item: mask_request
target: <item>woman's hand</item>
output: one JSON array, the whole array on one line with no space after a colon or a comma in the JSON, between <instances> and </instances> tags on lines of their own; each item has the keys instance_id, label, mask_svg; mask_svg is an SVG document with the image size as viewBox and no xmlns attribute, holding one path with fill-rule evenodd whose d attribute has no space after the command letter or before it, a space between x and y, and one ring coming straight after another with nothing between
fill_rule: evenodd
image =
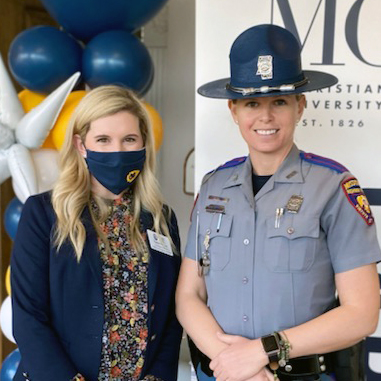
<instances>
[{"instance_id":1,"label":"woman's hand","mask_svg":"<svg viewBox=\"0 0 381 381\"><path fill-rule=\"evenodd\" d=\"M268 359L259 340L252 340L239 336L223 334L218 332L217 335L218 339L229 346L228 348L220 352L210 363L210 367L213 371L217 381L243 381L252 379L257 381L262 380L266 380L267 375L263 368L268 363Z\"/></svg>"}]
</instances>

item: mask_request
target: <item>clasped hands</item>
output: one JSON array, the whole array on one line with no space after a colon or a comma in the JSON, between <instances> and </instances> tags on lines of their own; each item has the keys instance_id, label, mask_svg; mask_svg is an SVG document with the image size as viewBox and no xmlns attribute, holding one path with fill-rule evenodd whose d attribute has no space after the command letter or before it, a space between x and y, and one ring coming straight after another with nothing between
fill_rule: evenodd
<instances>
[{"instance_id":1,"label":"clasped hands","mask_svg":"<svg viewBox=\"0 0 381 381\"><path fill-rule=\"evenodd\" d=\"M219 340L230 346L222 351L210 362L210 366L217 381L273 381L275 376L265 367L268 362L268 358L264 351L260 340L253 340L242 337L243 336L230 335L217 332L217 336Z\"/></svg>"}]
</instances>

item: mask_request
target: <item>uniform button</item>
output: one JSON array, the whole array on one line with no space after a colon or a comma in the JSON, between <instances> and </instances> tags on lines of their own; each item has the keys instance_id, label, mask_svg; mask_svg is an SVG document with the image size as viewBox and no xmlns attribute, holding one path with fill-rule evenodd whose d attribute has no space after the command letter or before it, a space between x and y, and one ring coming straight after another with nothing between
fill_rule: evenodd
<instances>
[{"instance_id":1,"label":"uniform button","mask_svg":"<svg viewBox=\"0 0 381 381\"><path fill-rule=\"evenodd\" d=\"M154 311L155 307L155 306L156 305L152 304L150 309L152 313Z\"/></svg>"},{"instance_id":2,"label":"uniform button","mask_svg":"<svg viewBox=\"0 0 381 381\"><path fill-rule=\"evenodd\" d=\"M287 229L287 233L291 235L292 234L293 234L295 230L293 229L295 228L290 227Z\"/></svg>"},{"instance_id":3,"label":"uniform button","mask_svg":"<svg viewBox=\"0 0 381 381\"><path fill-rule=\"evenodd\" d=\"M211 234L211 230L209 229L207 229L206 232L207 235L210 235Z\"/></svg>"},{"instance_id":4,"label":"uniform button","mask_svg":"<svg viewBox=\"0 0 381 381\"><path fill-rule=\"evenodd\" d=\"M246 277L245 276L242 280L243 284L247 284L248 282L248 278Z\"/></svg>"},{"instance_id":5,"label":"uniform button","mask_svg":"<svg viewBox=\"0 0 381 381\"><path fill-rule=\"evenodd\" d=\"M154 341L156 338L156 334L153 334L150 339L152 341Z\"/></svg>"},{"instance_id":6,"label":"uniform button","mask_svg":"<svg viewBox=\"0 0 381 381\"><path fill-rule=\"evenodd\" d=\"M247 315L243 315L243 321L246 322L249 320Z\"/></svg>"},{"instance_id":7,"label":"uniform button","mask_svg":"<svg viewBox=\"0 0 381 381\"><path fill-rule=\"evenodd\" d=\"M28 373L24 372L23 371L22 375L27 378L29 377Z\"/></svg>"},{"instance_id":8,"label":"uniform button","mask_svg":"<svg viewBox=\"0 0 381 381\"><path fill-rule=\"evenodd\" d=\"M245 238L247 239L244 239L243 243L245 244L243 245L248 245L250 243L249 239Z\"/></svg>"}]
</instances>

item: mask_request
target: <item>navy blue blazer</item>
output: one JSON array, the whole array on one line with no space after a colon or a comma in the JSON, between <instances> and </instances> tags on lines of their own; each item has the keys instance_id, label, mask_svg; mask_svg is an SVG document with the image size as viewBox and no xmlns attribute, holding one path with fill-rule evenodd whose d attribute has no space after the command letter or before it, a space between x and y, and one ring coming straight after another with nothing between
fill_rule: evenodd
<instances>
[{"instance_id":1,"label":"navy blue blazer","mask_svg":"<svg viewBox=\"0 0 381 381\"><path fill-rule=\"evenodd\" d=\"M97 380L101 357L103 325L104 319L102 264L98 247L97 236L90 219L89 210L85 210L82 217L86 228L87 235L82 258L78 264L72 246L66 242L58 252L52 243L53 231L56 218L52 207L49 193L43 193L29 198L24 205L15 240L11 260L11 273L13 316L13 333L21 353L21 361L14 380L49 381L68 381L79 372L89 381ZM180 243L176 218L173 212L169 221L170 234L178 251L177 255L171 256L161 253L150 248L150 259L148 277L149 312L148 317L148 341L144 366L142 371L141 378L150 373L166 381L176 381L180 345L182 330L175 316L174 294L180 266ZM142 213L141 218L145 230L152 228L153 220L149 213Z\"/></svg>"}]
</instances>

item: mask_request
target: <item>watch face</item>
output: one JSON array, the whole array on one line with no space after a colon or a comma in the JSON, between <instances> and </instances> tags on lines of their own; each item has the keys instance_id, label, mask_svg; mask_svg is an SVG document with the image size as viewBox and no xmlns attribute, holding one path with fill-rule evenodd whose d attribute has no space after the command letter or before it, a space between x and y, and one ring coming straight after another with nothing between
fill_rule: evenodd
<instances>
[{"instance_id":1,"label":"watch face","mask_svg":"<svg viewBox=\"0 0 381 381\"><path fill-rule=\"evenodd\" d=\"M264 337L262 341L264 346L265 351L267 352L271 352L279 349L279 347L278 343L276 339L272 334L271 336Z\"/></svg>"}]
</instances>

